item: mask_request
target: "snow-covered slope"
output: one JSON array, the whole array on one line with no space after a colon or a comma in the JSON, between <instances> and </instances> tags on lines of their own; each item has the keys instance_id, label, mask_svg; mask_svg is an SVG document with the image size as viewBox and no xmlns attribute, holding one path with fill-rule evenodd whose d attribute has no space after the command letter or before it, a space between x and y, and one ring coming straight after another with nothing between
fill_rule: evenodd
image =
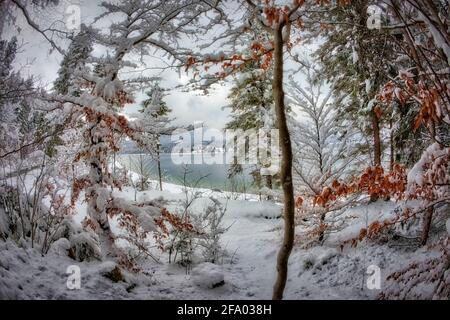
<instances>
[{"instance_id":1,"label":"snow-covered slope","mask_svg":"<svg viewBox=\"0 0 450 320\"><path fill-rule=\"evenodd\" d=\"M281 207L271 202L219 199L227 208L223 224L230 227L221 238L221 243L228 253L220 259L217 269L201 266L187 275L185 268L175 264L168 264L165 254L159 254L161 263L149 260L142 266L142 272L138 274L122 272L121 282L114 282L106 276L115 268L115 264L107 261L77 262L67 257L63 241L55 243L47 256L43 256L27 244L19 245L11 241L0 241L0 299L189 299L270 299L276 272L275 268L276 256L281 241L282 221L280 217ZM370 205L352 209L350 213L356 217L355 227L345 229L329 238L324 245L301 250L301 244L296 245L289 263L289 275L285 296L289 299L342 299L375 298L381 290L368 288L367 282L371 265L379 268L382 288L386 277L394 271L407 265L411 259L427 253L378 243L363 242L357 247L340 249L341 240L355 236L356 228L363 227L365 222L391 215L392 203L381 201ZM183 198L181 193L153 190L136 194L140 200L162 197L168 200L168 209L175 209ZM81 289L69 290L66 284L69 276L66 272L70 265L79 266L81 274ZM201 197L195 201L192 210L199 210L206 205L208 197ZM134 191L126 188L119 196L133 198ZM223 280L223 284L214 285L217 279ZM201 281L201 272L205 273L205 281ZM77 210L84 210L80 204Z\"/></svg>"}]
</instances>

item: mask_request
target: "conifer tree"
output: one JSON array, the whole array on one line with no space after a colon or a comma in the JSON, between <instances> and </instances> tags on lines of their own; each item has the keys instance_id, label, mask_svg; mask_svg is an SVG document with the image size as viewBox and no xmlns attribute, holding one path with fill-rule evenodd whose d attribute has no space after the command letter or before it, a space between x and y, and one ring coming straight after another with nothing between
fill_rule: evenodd
<instances>
[{"instance_id":1,"label":"conifer tree","mask_svg":"<svg viewBox=\"0 0 450 320\"><path fill-rule=\"evenodd\" d=\"M88 28L82 24L80 32L72 37L68 50L61 63L57 78L54 83L54 88L57 93L66 95L67 94L75 96L80 96L81 92L79 87L75 82L76 77L74 72L81 71L86 64L88 58L92 50L92 38L89 34Z\"/></svg>"},{"instance_id":2,"label":"conifer tree","mask_svg":"<svg viewBox=\"0 0 450 320\"><path fill-rule=\"evenodd\" d=\"M165 133L169 130L168 123L171 120L167 117L171 110L164 100L164 91L157 82L147 93L146 91L147 98L141 103L140 116L140 120L145 133L153 148L156 152L157 168L158 171L159 187L162 192L162 177L160 155L161 148L160 139L161 134Z\"/></svg>"},{"instance_id":3,"label":"conifer tree","mask_svg":"<svg viewBox=\"0 0 450 320\"><path fill-rule=\"evenodd\" d=\"M228 97L232 101L228 107L231 112L231 119L226 125L226 129L239 130L247 131L248 130L255 130L257 133L260 129L267 128L271 129L273 127L274 109L271 79L271 71L264 71L261 67L259 62L255 61L250 64L246 65L240 76L235 78L234 84ZM263 178L260 173L260 169L265 165L258 161L251 173L253 177L255 184L260 188L264 187L269 189L273 188L273 180L271 175L266 175L263 183ZM242 164L232 163L229 172L229 176L233 177L243 172ZM244 149L248 152L258 152L255 150L249 150L255 146L247 145ZM269 194L268 199L272 198Z\"/></svg>"},{"instance_id":4,"label":"conifer tree","mask_svg":"<svg viewBox=\"0 0 450 320\"><path fill-rule=\"evenodd\" d=\"M392 76L396 74L395 66L391 63L393 51L389 33L378 30L372 30L367 27L369 0L358 0L345 5L337 5L324 12L321 21L333 21L330 26L322 31L325 40L315 54L323 66L323 74L332 81L334 91L340 103L336 106L339 110L340 116L349 120L365 135L370 135L367 141L371 140L370 146L365 146L361 151L367 154L371 153L372 165L381 166L382 160L381 114L375 98L381 87Z\"/></svg>"}]
</instances>

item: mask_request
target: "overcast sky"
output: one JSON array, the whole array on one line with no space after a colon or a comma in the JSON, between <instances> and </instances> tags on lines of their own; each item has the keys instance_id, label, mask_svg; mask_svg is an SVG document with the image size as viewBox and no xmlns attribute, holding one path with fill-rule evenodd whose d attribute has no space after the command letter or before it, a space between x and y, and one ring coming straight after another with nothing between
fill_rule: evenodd
<instances>
[{"instance_id":1,"label":"overcast sky","mask_svg":"<svg viewBox=\"0 0 450 320\"><path fill-rule=\"evenodd\" d=\"M230 86L227 84L214 86L209 95L205 95L200 92L182 92L182 90L173 90L164 99L172 110L171 118L175 118L174 123L178 125L190 125L197 121L204 121L207 126L214 128L224 128L229 112L222 107L228 104L227 97ZM23 44L16 60L16 64L23 74L38 77L43 85L48 89L52 89L52 84L56 77L62 57L57 51L50 53L51 46L43 37L27 25L24 19L19 15L15 25L10 27L8 33L9 37L16 35ZM64 12L68 4L76 4L80 1L60 1L59 6L34 17L43 27L50 21L67 19L68 15ZM186 83L189 79L188 75L169 70L161 74L161 86L169 88ZM81 1L81 19L82 23L90 24L92 20L100 11L98 7L99 1ZM127 105L124 111L129 115L136 113L139 103L145 95L138 91L135 95L136 104L132 105Z\"/></svg>"},{"instance_id":2,"label":"overcast sky","mask_svg":"<svg viewBox=\"0 0 450 320\"><path fill-rule=\"evenodd\" d=\"M199 92L183 92L179 90L173 90L166 96L166 102L172 110L172 116L176 125L190 125L197 121L203 121L207 127L222 129L228 120L229 111L222 108L230 102L226 99L229 92L230 85L226 83L212 88L207 96ZM62 57L57 51L50 52L51 46L41 35L28 26L23 17L19 15L15 25L10 27L8 32L9 36L15 35L19 32L18 39L23 42L17 61L17 67L21 69L24 74L38 77L43 85L48 89L52 89L52 84L56 77ZM60 4L56 8L52 7L44 12L34 13L34 18L43 28L56 21L67 21L68 16L67 7L77 3L81 9L81 22L90 25L92 21L102 11L97 5L102 1L94 1L60 0ZM161 86L170 88L182 84L186 84L189 79L188 75L182 72L181 76L176 70L169 70L160 75L162 79ZM129 115L135 114L139 104L144 97L144 93L136 92L135 97L136 103L125 107L125 113ZM150 59L146 62L157 65L159 61ZM64 24L56 22L55 27L62 28Z\"/></svg>"}]
</instances>

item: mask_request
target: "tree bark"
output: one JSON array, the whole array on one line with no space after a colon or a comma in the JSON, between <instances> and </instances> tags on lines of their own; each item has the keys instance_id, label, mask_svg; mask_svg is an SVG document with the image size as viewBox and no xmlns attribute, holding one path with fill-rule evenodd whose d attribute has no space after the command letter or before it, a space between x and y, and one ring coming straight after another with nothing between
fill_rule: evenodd
<instances>
[{"instance_id":1,"label":"tree bark","mask_svg":"<svg viewBox=\"0 0 450 320\"><path fill-rule=\"evenodd\" d=\"M98 224L99 230L96 231L99 237L100 247L104 258L109 257L115 257L117 253L116 253L114 236L113 236L105 206L104 204L100 207L98 206L106 201L104 200L99 201L98 198L105 196L101 193L104 189L104 176L102 168L102 161L100 155L92 154L89 163L90 169L89 174L91 186L87 191L87 194L89 191L89 198L87 212L90 218L91 218ZM90 145L91 149L96 149L96 146L102 144L103 140L97 131L102 129L98 128L101 122L101 118L100 116L96 118L96 123L90 128Z\"/></svg>"},{"instance_id":2,"label":"tree bark","mask_svg":"<svg viewBox=\"0 0 450 320\"><path fill-rule=\"evenodd\" d=\"M273 186L273 179L271 175L267 175L266 178L266 187L271 190L272 190ZM272 195L268 195L267 198L268 201L273 200L273 196Z\"/></svg>"},{"instance_id":3,"label":"tree bark","mask_svg":"<svg viewBox=\"0 0 450 320\"><path fill-rule=\"evenodd\" d=\"M142 155L139 155L139 161L140 179L140 185L141 183L140 191L144 191L145 189L145 185L146 179L144 169L144 159Z\"/></svg>"},{"instance_id":4,"label":"tree bark","mask_svg":"<svg viewBox=\"0 0 450 320\"><path fill-rule=\"evenodd\" d=\"M392 173L395 161L395 146L393 130L393 122L391 118L390 123L390 170Z\"/></svg>"},{"instance_id":5,"label":"tree bark","mask_svg":"<svg viewBox=\"0 0 450 320\"><path fill-rule=\"evenodd\" d=\"M380 135L379 120L377 115L374 109L371 110L372 122L373 139L374 145L374 165L376 166L380 166L381 168L381 142ZM370 199L371 202L377 201L378 197L374 195L372 195Z\"/></svg>"},{"instance_id":6,"label":"tree bark","mask_svg":"<svg viewBox=\"0 0 450 320\"><path fill-rule=\"evenodd\" d=\"M323 242L325 234L325 230L321 230L319 236L318 240L321 244ZM323 212L320 217L320 223L323 225L325 223L326 215L327 212Z\"/></svg>"},{"instance_id":7,"label":"tree bark","mask_svg":"<svg viewBox=\"0 0 450 320\"><path fill-rule=\"evenodd\" d=\"M114 152L113 155L113 176L116 177L116 152Z\"/></svg>"},{"instance_id":8,"label":"tree bark","mask_svg":"<svg viewBox=\"0 0 450 320\"><path fill-rule=\"evenodd\" d=\"M431 225L434 209L432 205L430 208L428 208L425 214L423 222L423 228L421 238L421 244L422 246L426 245L427 241L428 241L429 233Z\"/></svg>"},{"instance_id":9,"label":"tree bark","mask_svg":"<svg viewBox=\"0 0 450 320\"><path fill-rule=\"evenodd\" d=\"M372 116L372 126L373 132L374 152L374 165L377 166L381 166L381 142L380 135L379 120L373 108L371 112Z\"/></svg>"},{"instance_id":10,"label":"tree bark","mask_svg":"<svg viewBox=\"0 0 450 320\"><path fill-rule=\"evenodd\" d=\"M162 177L161 168L160 151L160 145L158 142L157 147L157 167L158 171L159 183L160 191L162 191Z\"/></svg>"},{"instance_id":11,"label":"tree bark","mask_svg":"<svg viewBox=\"0 0 450 320\"><path fill-rule=\"evenodd\" d=\"M292 177L292 151L291 142L287 125L284 101L285 96L283 89L283 49L282 28L279 27L274 30L274 62L273 93L279 136L281 155L280 181L282 186L284 198L284 233L283 242L277 257L277 278L273 290L273 299L278 300L283 298L283 294L287 279L288 269L288 260L293 247L294 235L294 218L295 208Z\"/></svg>"}]
</instances>

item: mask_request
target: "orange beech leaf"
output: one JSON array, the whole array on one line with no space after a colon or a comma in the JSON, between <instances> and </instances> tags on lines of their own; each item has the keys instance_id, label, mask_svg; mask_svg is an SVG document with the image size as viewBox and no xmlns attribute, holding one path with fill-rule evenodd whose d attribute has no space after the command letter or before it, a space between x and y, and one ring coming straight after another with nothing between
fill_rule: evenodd
<instances>
[{"instance_id":1,"label":"orange beech leaf","mask_svg":"<svg viewBox=\"0 0 450 320\"><path fill-rule=\"evenodd\" d=\"M380 107L378 106L377 105L374 109L375 114L378 119L382 119L381 118L383 114L383 113Z\"/></svg>"},{"instance_id":2,"label":"orange beech leaf","mask_svg":"<svg viewBox=\"0 0 450 320\"><path fill-rule=\"evenodd\" d=\"M299 208L302 206L303 202L303 198L299 196L296 198L295 205L296 206L294 207Z\"/></svg>"},{"instance_id":3,"label":"orange beech leaf","mask_svg":"<svg viewBox=\"0 0 450 320\"><path fill-rule=\"evenodd\" d=\"M361 241L366 237L367 233L367 229L363 228L360 231L358 239Z\"/></svg>"}]
</instances>

